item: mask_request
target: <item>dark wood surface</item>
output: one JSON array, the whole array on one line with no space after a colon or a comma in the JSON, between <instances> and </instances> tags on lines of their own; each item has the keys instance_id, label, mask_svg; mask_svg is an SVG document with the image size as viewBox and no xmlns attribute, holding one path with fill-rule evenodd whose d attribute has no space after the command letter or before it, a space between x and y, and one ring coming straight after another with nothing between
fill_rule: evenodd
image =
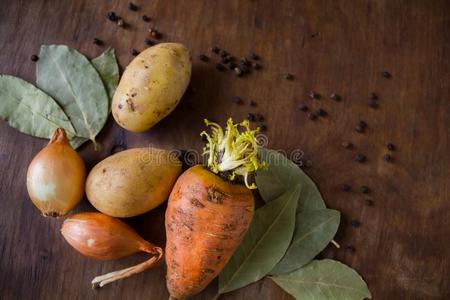
<instances>
[{"instance_id":1,"label":"dark wood surface","mask_svg":"<svg viewBox=\"0 0 450 300\"><path fill-rule=\"evenodd\" d=\"M96 153L91 144L81 147L80 152L89 168L110 154L116 144L128 148L151 145L167 148L202 150L199 136L205 116L223 122L229 115L241 120L249 112L262 113L266 119L268 146L290 152L299 149L312 164L306 171L318 184L329 207L341 210L343 217L336 239L343 247L339 250L329 246L323 255L340 260L358 270L366 280L375 299L450 299L450 98L449 80L450 76L450 5L448 1L352 1L225 1L193 0L137 1L139 12L127 11L127 1L98 1L80 0L48 1L39 0L19 1L0 0L0 73L16 75L31 82L35 82L35 67L30 58L42 44L66 44L93 58L107 48L92 44L94 36L115 48L122 68L132 59L131 48L144 49L148 26L153 26L163 33L163 40L182 42L192 50L193 62L192 86L196 92L185 96L175 111L150 131L140 134L125 132L110 119L98 138L103 147ZM20 134L2 121L0 127L0 299L167 299L163 266L99 290L91 290L89 282L94 276L125 267L146 258L140 255L114 262L99 262L82 257L64 241L59 231L63 219L42 218L28 198L25 185L26 166L47 141ZM220 46L238 57L254 52L260 55L263 70L242 78L215 70L213 62L203 63L196 58L199 53L210 55L209 48L214 45ZM164 243L163 206L147 214L128 220L145 238L157 244ZM270 280L266 279L222 297L222 299L293 299ZM312 109L324 108L329 115L313 122L296 107L302 100ZM131 26L120 29L104 17L109 10L116 11ZM397 145L391 164L382 161L389 141ZM379 97L379 109L370 109L367 104L367 94L374 91ZM216 292L215 282L195 299L210 299ZM353 130L359 120L367 121L368 127L364 135ZM353 158L357 153L364 153L369 160L359 165ZM313 101L307 97L310 89L322 94L321 100ZM360 185L368 185L373 192L366 197L357 190ZM241 96L247 105L237 106L230 101L234 95ZM348 193L339 192L339 186L346 182L354 188ZM343 96L339 103L330 100L328 95L334 92ZM341 143L347 139L355 145L351 150L342 149ZM92 210L86 199L76 210ZM354 218L362 223L358 229L348 225ZM144 13L154 20L147 24L140 19ZM393 77L387 80L380 75L387 69ZM284 79L284 73L292 73L295 78L291 81ZM374 206L363 205L366 198L373 200ZM257 102L257 107L248 106L250 100ZM344 249L351 244L356 252Z\"/></svg>"}]
</instances>

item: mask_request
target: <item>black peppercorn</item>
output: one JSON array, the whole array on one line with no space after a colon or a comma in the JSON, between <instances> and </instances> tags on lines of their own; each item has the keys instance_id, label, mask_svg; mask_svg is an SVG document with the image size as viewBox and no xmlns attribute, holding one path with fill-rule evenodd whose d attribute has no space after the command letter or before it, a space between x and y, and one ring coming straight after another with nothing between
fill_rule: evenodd
<instances>
[{"instance_id":1,"label":"black peppercorn","mask_svg":"<svg viewBox=\"0 0 450 300\"><path fill-rule=\"evenodd\" d=\"M322 108L320 108L316 111L317 115L318 115L322 117L324 117L328 115L328 113Z\"/></svg>"},{"instance_id":2,"label":"black peppercorn","mask_svg":"<svg viewBox=\"0 0 450 300\"><path fill-rule=\"evenodd\" d=\"M314 91L310 91L309 94L309 96L310 98L315 100L320 98L320 95Z\"/></svg>"},{"instance_id":3,"label":"black peppercorn","mask_svg":"<svg viewBox=\"0 0 450 300\"><path fill-rule=\"evenodd\" d=\"M228 64L230 61L229 57L227 56L223 56L225 57L221 57L221 62L224 64Z\"/></svg>"},{"instance_id":4,"label":"black peppercorn","mask_svg":"<svg viewBox=\"0 0 450 300\"><path fill-rule=\"evenodd\" d=\"M355 157L355 161L361 163L365 162L367 158L366 157L364 154L357 154Z\"/></svg>"},{"instance_id":5,"label":"black peppercorn","mask_svg":"<svg viewBox=\"0 0 450 300\"><path fill-rule=\"evenodd\" d=\"M234 96L232 99L233 102L240 105L241 104L243 104L243 100L238 96Z\"/></svg>"},{"instance_id":6,"label":"black peppercorn","mask_svg":"<svg viewBox=\"0 0 450 300\"><path fill-rule=\"evenodd\" d=\"M348 149L352 147L352 143L347 141L343 141L345 142L341 142L343 143L341 144L343 148L344 148Z\"/></svg>"},{"instance_id":7,"label":"black peppercorn","mask_svg":"<svg viewBox=\"0 0 450 300\"><path fill-rule=\"evenodd\" d=\"M294 76L292 74L288 73L284 75L284 78L287 80L293 80L294 78Z\"/></svg>"},{"instance_id":8,"label":"black peppercorn","mask_svg":"<svg viewBox=\"0 0 450 300\"><path fill-rule=\"evenodd\" d=\"M382 74L383 77L387 79L391 78L391 74L387 71L383 71Z\"/></svg>"},{"instance_id":9,"label":"black peppercorn","mask_svg":"<svg viewBox=\"0 0 450 300\"><path fill-rule=\"evenodd\" d=\"M230 70L234 70L237 66L236 63L232 62L231 61L228 65L228 67Z\"/></svg>"},{"instance_id":10,"label":"black peppercorn","mask_svg":"<svg viewBox=\"0 0 450 300\"><path fill-rule=\"evenodd\" d=\"M308 113L308 118L311 120L316 120L317 119L317 115L314 113Z\"/></svg>"},{"instance_id":11,"label":"black peppercorn","mask_svg":"<svg viewBox=\"0 0 450 300\"><path fill-rule=\"evenodd\" d=\"M31 61L36 62L40 59L39 58L37 55L32 55L31 57Z\"/></svg>"},{"instance_id":12,"label":"black peppercorn","mask_svg":"<svg viewBox=\"0 0 450 300\"><path fill-rule=\"evenodd\" d=\"M223 64L219 63L216 64L216 69L220 71L225 71L226 69L226 68Z\"/></svg>"},{"instance_id":13,"label":"black peppercorn","mask_svg":"<svg viewBox=\"0 0 450 300\"><path fill-rule=\"evenodd\" d=\"M333 92L330 96L331 99L335 101L340 101L341 99L341 98L338 94L334 93Z\"/></svg>"},{"instance_id":14,"label":"black peppercorn","mask_svg":"<svg viewBox=\"0 0 450 300\"><path fill-rule=\"evenodd\" d=\"M101 39L95 38L94 37L93 42L95 45L102 45L103 43L103 41L99 40Z\"/></svg>"},{"instance_id":15,"label":"black peppercorn","mask_svg":"<svg viewBox=\"0 0 450 300\"><path fill-rule=\"evenodd\" d=\"M391 143L388 143L387 146L388 150L391 151L395 151L396 147L395 144Z\"/></svg>"},{"instance_id":16,"label":"black peppercorn","mask_svg":"<svg viewBox=\"0 0 450 300\"><path fill-rule=\"evenodd\" d=\"M255 107L257 106L257 103L254 101L250 101L250 106Z\"/></svg>"},{"instance_id":17,"label":"black peppercorn","mask_svg":"<svg viewBox=\"0 0 450 300\"><path fill-rule=\"evenodd\" d=\"M146 22L150 22L151 20L151 18L146 15L143 15L142 18L143 21Z\"/></svg>"},{"instance_id":18,"label":"black peppercorn","mask_svg":"<svg viewBox=\"0 0 450 300\"><path fill-rule=\"evenodd\" d=\"M129 4L128 2L128 9L132 11L137 11L138 9L138 8L135 4L130 2Z\"/></svg>"},{"instance_id":19,"label":"black peppercorn","mask_svg":"<svg viewBox=\"0 0 450 300\"><path fill-rule=\"evenodd\" d=\"M144 41L146 45L151 46L155 45L155 42L150 39L146 38Z\"/></svg>"},{"instance_id":20,"label":"black peppercorn","mask_svg":"<svg viewBox=\"0 0 450 300\"><path fill-rule=\"evenodd\" d=\"M209 59L206 55L202 54L201 54L198 56L201 61L205 62L209 61Z\"/></svg>"},{"instance_id":21,"label":"black peppercorn","mask_svg":"<svg viewBox=\"0 0 450 300\"><path fill-rule=\"evenodd\" d=\"M252 122L256 120L256 116L252 113L248 113L247 115L247 119L250 121L252 121Z\"/></svg>"},{"instance_id":22,"label":"black peppercorn","mask_svg":"<svg viewBox=\"0 0 450 300\"><path fill-rule=\"evenodd\" d=\"M226 57L228 54L228 52L222 49L220 49L219 54L222 58Z\"/></svg>"},{"instance_id":23,"label":"black peppercorn","mask_svg":"<svg viewBox=\"0 0 450 300\"><path fill-rule=\"evenodd\" d=\"M372 99L371 97L368 101L368 103L369 107L373 108L377 108L378 106L378 104L377 99Z\"/></svg>"},{"instance_id":24,"label":"black peppercorn","mask_svg":"<svg viewBox=\"0 0 450 300\"><path fill-rule=\"evenodd\" d=\"M266 132L267 130L267 126L264 124L263 123L260 127L260 131L262 132Z\"/></svg>"},{"instance_id":25,"label":"black peppercorn","mask_svg":"<svg viewBox=\"0 0 450 300\"><path fill-rule=\"evenodd\" d=\"M360 133L363 133L365 130L367 126L367 123L363 121L359 121L355 128L356 131Z\"/></svg>"},{"instance_id":26,"label":"black peppercorn","mask_svg":"<svg viewBox=\"0 0 450 300\"><path fill-rule=\"evenodd\" d=\"M212 46L214 47L211 47L211 51L214 53L218 54L220 52L220 48L216 46Z\"/></svg>"},{"instance_id":27,"label":"black peppercorn","mask_svg":"<svg viewBox=\"0 0 450 300\"><path fill-rule=\"evenodd\" d=\"M369 187L365 186L361 186L361 188L360 189L362 193L367 194L370 192L370 191Z\"/></svg>"},{"instance_id":28,"label":"black peppercorn","mask_svg":"<svg viewBox=\"0 0 450 300\"><path fill-rule=\"evenodd\" d=\"M132 55L135 56L139 55L140 52L137 50L136 49L132 49Z\"/></svg>"},{"instance_id":29,"label":"black peppercorn","mask_svg":"<svg viewBox=\"0 0 450 300\"><path fill-rule=\"evenodd\" d=\"M242 57L240 61L241 61L241 65L246 65L244 66L250 67L251 65L250 61L245 57Z\"/></svg>"},{"instance_id":30,"label":"black peppercorn","mask_svg":"<svg viewBox=\"0 0 450 300\"><path fill-rule=\"evenodd\" d=\"M341 184L340 186L340 190L344 192L347 192L351 190L351 187L347 184Z\"/></svg>"},{"instance_id":31,"label":"black peppercorn","mask_svg":"<svg viewBox=\"0 0 450 300\"><path fill-rule=\"evenodd\" d=\"M370 99L375 99L373 100L378 99L377 95L373 92L370 92L368 95L369 100Z\"/></svg>"},{"instance_id":32,"label":"black peppercorn","mask_svg":"<svg viewBox=\"0 0 450 300\"><path fill-rule=\"evenodd\" d=\"M301 102L298 106L298 108L302 111L306 111L308 110L308 106L306 104L302 103Z\"/></svg>"},{"instance_id":33,"label":"black peppercorn","mask_svg":"<svg viewBox=\"0 0 450 300\"><path fill-rule=\"evenodd\" d=\"M116 22L118 18L116 14L114 13L116 12L111 11L107 13L107 19L113 22Z\"/></svg>"},{"instance_id":34,"label":"black peppercorn","mask_svg":"<svg viewBox=\"0 0 450 300\"><path fill-rule=\"evenodd\" d=\"M385 160L383 161L389 162L393 159L392 158L390 154L385 154L383 158Z\"/></svg>"},{"instance_id":35,"label":"black peppercorn","mask_svg":"<svg viewBox=\"0 0 450 300\"><path fill-rule=\"evenodd\" d=\"M360 221L356 220L352 220L350 223L352 227L356 228L360 226L361 225Z\"/></svg>"}]
</instances>

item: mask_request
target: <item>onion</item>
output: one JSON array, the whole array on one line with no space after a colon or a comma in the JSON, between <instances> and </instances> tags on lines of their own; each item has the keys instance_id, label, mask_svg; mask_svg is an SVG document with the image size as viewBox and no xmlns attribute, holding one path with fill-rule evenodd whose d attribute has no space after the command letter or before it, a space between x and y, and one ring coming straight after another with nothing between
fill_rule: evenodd
<instances>
[{"instance_id":1,"label":"onion","mask_svg":"<svg viewBox=\"0 0 450 300\"><path fill-rule=\"evenodd\" d=\"M160 261L163 256L163 250L146 241L137 234L130 226L119 220L98 212L82 212L71 216L66 219L62 225L61 232L68 243L79 252L88 257L100 260L112 260L121 258L141 251L151 254L150 259L139 264L122 270L95 277L92 282L94 288L101 287L109 283L128 277L146 270L154 266Z\"/></svg>"},{"instance_id":2,"label":"onion","mask_svg":"<svg viewBox=\"0 0 450 300\"><path fill-rule=\"evenodd\" d=\"M58 128L54 134L48 145L37 154L29 166L27 174L27 188L29 196L36 207L41 211L44 216L49 216L56 217L65 215L79 203L84 194L84 187L86 176L86 169L83 161L76 151L70 145L67 139L64 129Z\"/></svg>"}]
</instances>

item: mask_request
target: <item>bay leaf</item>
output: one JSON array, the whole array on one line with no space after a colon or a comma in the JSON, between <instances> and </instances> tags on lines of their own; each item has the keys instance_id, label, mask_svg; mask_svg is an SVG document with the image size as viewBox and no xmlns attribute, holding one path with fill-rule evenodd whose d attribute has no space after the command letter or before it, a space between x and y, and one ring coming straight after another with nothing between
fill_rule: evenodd
<instances>
[{"instance_id":1,"label":"bay leaf","mask_svg":"<svg viewBox=\"0 0 450 300\"><path fill-rule=\"evenodd\" d=\"M292 241L283 258L281 259L270 273L272 275L277 274L288 273L303 266L308 263L318 255L330 242L333 238L339 226L340 218L340 211L329 209L320 209L320 210L301 212L297 214L296 220L296 224Z\"/></svg>"},{"instance_id":2,"label":"bay leaf","mask_svg":"<svg viewBox=\"0 0 450 300\"><path fill-rule=\"evenodd\" d=\"M297 208L297 212L321 209L326 207L323 199L315 183L294 163L285 156L277 151L261 148L259 152L259 156L261 160L266 161L267 167L266 169L257 169L255 178L258 190L265 202L270 201L278 197L291 187L297 184L301 184L301 191Z\"/></svg>"},{"instance_id":3,"label":"bay leaf","mask_svg":"<svg viewBox=\"0 0 450 300\"><path fill-rule=\"evenodd\" d=\"M119 81L119 69L116 58L115 54L115 50L113 48L109 48L99 56L91 60L92 64L99 74L108 94L109 102L109 108L111 105L112 100Z\"/></svg>"},{"instance_id":4,"label":"bay leaf","mask_svg":"<svg viewBox=\"0 0 450 300\"><path fill-rule=\"evenodd\" d=\"M86 57L75 50L63 45L43 45L40 50L39 59L37 63L37 85L53 97L60 105L72 123L75 129L77 137L89 139L95 143L95 138L104 125L107 119L109 102L106 90L98 73Z\"/></svg>"},{"instance_id":5,"label":"bay leaf","mask_svg":"<svg viewBox=\"0 0 450 300\"><path fill-rule=\"evenodd\" d=\"M219 276L219 294L229 292L259 280L267 274L283 256L291 241L295 224L295 211L300 191L300 185L294 185L293 187L276 199L268 203L257 210L248 231L240 245Z\"/></svg>"},{"instance_id":6,"label":"bay leaf","mask_svg":"<svg viewBox=\"0 0 450 300\"><path fill-rule=\"evenodd\" d=\"M371 294L366 284L359 274L351 268L337 261L329 259L314 260L300 269L290 273L271 277L275 282L287 292L297 299L306 300L317 300L340 299L352 300L371 299Z\"/></svg>"},{"instance_id":7,"label":"bay leaf","mask_svg":"<svg viewBox=\"0 0 450 300\"><path fill-rule=\"evenodd\" d=\"M0 117L9 123L9 125L26 134L43 138L51 138L56 128L64 128L68 137L75 136L75 131L69 119L60 106L48 95L33 85L19 78L8 75L0 75Z\"/></svg>"}]
</instances>

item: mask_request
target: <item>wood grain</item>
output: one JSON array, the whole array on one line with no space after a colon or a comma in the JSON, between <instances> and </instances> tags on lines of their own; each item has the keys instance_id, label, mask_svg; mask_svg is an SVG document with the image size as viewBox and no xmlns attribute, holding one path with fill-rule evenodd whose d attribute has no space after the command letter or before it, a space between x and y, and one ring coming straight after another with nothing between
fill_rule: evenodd
<instances>
[{"instance_id":1,"label":"wood grain","mask_svg":"<svg viewBox=\"0 0 450 300\"><path fill-rule=\"evenodd\" d=\"M450 150L450 88L450 4L446 0L312 1L247 1L169 0L137 1L139 12L127 11L127 1L50 0L0 1L0 73L16 75L34 83L36 69L29 56L38 52L41 44L66 44L93 58L105 49L91 43L95 36L116 49L122 69L131 59L132 48L143 50L148 27L153 26L162 32L164 41L184 42L192 51L194 64L192 83L195 93L186 95L177 109L150 131L140 134L126 132L117 126L111 118L98 138L104 147L96 153L91 145L83 146L80 152L89 168L108 155L119 145L127 148L150 145L168 148L201 150L200 134L205 116L223 122L229 115L241 120L249 112L262 113L266 119L269 147L292 153L297 148L313 166L306 170L318 184L328 205L341 211L344 217L336 239L343 247L339 249L329 247L322 255L340 260L358 270L367 281L375 299L448 299L450 295ZM167 299L163 266L99 290L90 290L89 282L94 276L131 265L146 258L138 256L114 262L99 262L86 259L71 249L58 232L62 221L41 217L28 198L25 186L26 168L33 157L47 141L23 135L0 121L0 299ZM254 52L261 56L262 70L241 78L215 70L213 62L203 63L196 58L201 52L210 56L209 47L217 44L238 57ZM163 206L145 215L128 220L146 239L158 244L164 243ZM293 299L267 279L226 295L220 299ZM327 117L312 121L296 107L302 100L313 110L323 107L328 113ZM120 29L104 17L110 9L121 15L129 26ZM382 158L390 141L398 145L391 163L384 162ZM367 94L374 91L379 97L379 109L370 109L367 104ZM194 299L210 299L217 289L214 284ZM360 119L369 123L365 134L359 134L353 129ZM359 165L353 158L357 153L364 153L369 160ZM234 95L241 96L247 105L237 106L230 101ZM368 185L372 192L366 197L357 190L360 185ZM346 194L338 190L341 183L352 185L352 191ZM314 102L307 97L311 89L323 96ZM355 146L348 151L340 146L343 140L351 141ZM334 102L327 96L334 92L342 95L342 101ZM85 199L77 210L93 209ZM358 229L348 225L353 219L362 221ZM388 70L393 77L387 80L381 76L382 70ZM154 20L147 24L140 19L144 13ZM364 198L373 199L374 206L364 206ZM284 80L286 72L296 76L292 81ZM351 244L357 250L353 253L344 248ZM248 106L250 100L257 102L257 107Z\"/></svg>"}]
</instances>

